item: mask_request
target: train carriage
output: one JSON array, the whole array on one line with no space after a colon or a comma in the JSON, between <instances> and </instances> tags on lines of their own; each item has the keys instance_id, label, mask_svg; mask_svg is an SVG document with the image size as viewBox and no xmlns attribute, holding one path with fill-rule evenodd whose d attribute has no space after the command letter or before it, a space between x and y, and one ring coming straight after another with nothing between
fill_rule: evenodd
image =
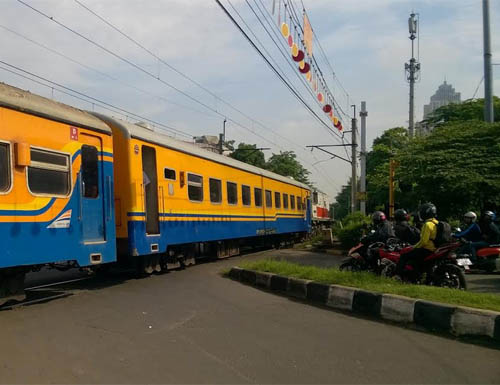
<instances>
[{"instance_id":1,"label":"train carriage","mask_svg":"<svg viewBox=\"0 0 500 385\"><path fill-rule=\"evenodd\" d=\"M151 130L145 127L102 115L96 115L112 128L114 140L116 194L115 198L118 248L120 256L137 257L142 255L146 272L163 269L165 262L175 263L176 256L187 258L186 253L195 256L201 252L199 246L215 246L221 248L215 252L220 256L237 255L239 240L260 237L292 237L296 234L304 234L310 230L309 187L293 180L199 148L190 143L179 141ZM153 256L162 255L163 260Z\"/></svg>"},{"instance_id":2,"label":"train carriage","mask_svg":"<svg viewBox=\"0 0 500 385\"><path fill-rule=\"evenodd\" d=\"M43 265L63 262L67 265L88 266L116 261L116 252L113 195L113 153L111 129L101 121L88 113L32 94L4 84L0 84L0 237L2 244L0 255L0 295L19 291L25 272Z\"/></svg>"},{"instance_id":3,"label":"train carriage","mask_svg":"<svg viewBox=\"0 0 500 385\"><path fill-rule=\"evenodd\" d=\"M3 242L0 258L0 304L22 292L25 273L46 266L61 269L76 268L95 269L119 261L131 262L145 274L183 264L199 256L213 255L223 257L239 254L239 244L278 244L295 240L310 231L311 223L310 188L302 183L168 137L140 125L77 109L4 84L0 84L0 238Z\"/></svg>"}]
</instances>

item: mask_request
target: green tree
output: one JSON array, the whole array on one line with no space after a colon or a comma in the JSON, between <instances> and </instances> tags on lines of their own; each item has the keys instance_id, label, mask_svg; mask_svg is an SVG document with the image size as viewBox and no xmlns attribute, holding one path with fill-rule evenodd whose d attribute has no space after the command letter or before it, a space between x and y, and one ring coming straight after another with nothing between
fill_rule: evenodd
<instances>
[{"instance_id":1,"label":"green tree","mask_svg":"<svg viewBox=\"0 0 500 385\"><path fill-rule=\"evenodd\" d=\"M431 201L437 205L441 218L460 217L463 212L470 210L495 209L500 203L500 123L489 124L476 120L462 122L453 122L434 129L431 134L424 137L415 139L410 145L398 154L399 166L397 172L399 180L408 185L413 186L413 194L416 204L420 201Z\"/></svg>"},{"instance_id":2,"label":"green tree","mask_svg":"<svg viewBox=\"0 0 500 385\"><path fill-rule=\"evenodd\" d=\"M334 216L335 220L342 220L349 214L350 210L351 179L350 178L348 184L343 186L340 192L338 193L332 206L333 206Z\"/></svg>"},{"instance_id":3,"label":"green tree","mask_svg":"<svg viewBox=\"0 0 500 385\"><path fill-rule=\"evenodd\" d=\"M284 176L291 177L298 181L306 184L310 184L308 177L310 173L307 169L302 166L300 162L296 158L296 154L292 151L284 151L277 154L273 154L270 158L266 164L266 168L270 171Z\"/></svg>"},{"instance_id":4,"label":"green tree","mask_svg":"<svg viewBox=\"0 0 500 385\"><path fill-rule=\"evenodd\" d=\"M476 120L480 121L483 120L484 108L484 99L470 99L458 104L450 104L439 108L432 113L423 123L432 126L439 126L451 122L462 122L472 120ZM500 98L494 96L495 121L500 121Z\"/></svg>"},{"instance_id":5,"label":"green tree","mask_svg":"<svg viewBox=\"0 0 500 385\"><path fill-rule=\"evenodd\" d=\"M397 152L407 147L409 142L408 134L406 129L402 127L396 127L387 130L379 137L374 140L372 149L367 155L367 196L368 194L367 209L369 213L378 210L386 210L388 205L389 185L389 163L391 158L395 157ZM404 201L404 197L400 194L396 194L396 198ZM404 207L407 202L400 202L399 205Z\"/></svg>"},{"instance_id":6,"label":"green tree","mask_svg":"<svg viewBox=\"0 0 500 385\"><path fill-rule=\"evenodd\" d=\"M266 163L264 153L260 150L258 150L257 146L254 144L239 143L238 148L233 151L230 155L230 157L243 162L249 164L253 165L257 167L264 168L266 167Z\"/></svg>"}]
</instances>

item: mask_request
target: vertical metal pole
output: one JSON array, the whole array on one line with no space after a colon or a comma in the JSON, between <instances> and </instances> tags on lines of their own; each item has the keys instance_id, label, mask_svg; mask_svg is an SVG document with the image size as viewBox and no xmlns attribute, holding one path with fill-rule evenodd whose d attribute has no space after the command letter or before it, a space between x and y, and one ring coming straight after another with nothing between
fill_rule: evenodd
<instances>
[{"instance_id":1,"label":"vertical metal pole","mask_svg":"<svg viewBox=\"0 0 500 385\"><path fill-rule=\"evenodd\" d=\"M219 141L219 152L222 156L223 152L223 148L225 140L225 129L227 120L225 119L224 118L223 125L223 132L220 136Z\"/></svg>"},{"instance_id":2,"label":"vertical metal pole","mask_svg":"<svg viewBox=\"0 0 500 385\"><path fill-rule=\"evenodd\" d=\"M409 134L410 138L414 138L414 97L415 75L415 62L414 64L415 59L413 57L410 61L410 80L409 103ZM413 50L413 42L412 40L412 52Z\"/></svg>"},{"instance_id":3,"label":"vertical metal pole","mask_svg":"<svg viewBox=\"0 0 500 385\"><path fill-rule=\"evenodd\" d=\"M485 122L494 123L493 89L492 62L491 64L492 56L491 49L490 30L489 1L490 0L483 0L483 25L484 47L484 77L485 95L484 116Z\"/></svg>"},{"instance_id":4,"label":"vertical metal pole","mask_svg":"<svg viewBox=\"0 0 500 385\"><path fill-rule=\"evenodd\" d=\"M361 105L361 110L360 114L361 120L361 140L360 163L360 191L363 196L360 202L360 211L366 216L366 199L367 201L366 192L366 118L368 114L366 110L366 102L362 100Z\"/></svg>"},{"instance_id":5,"label":"vertical metal pole","mask_svg":"<svg viewBox=\"0 0 500 385\"><path fill-rule=\"evenodd\" d=\"M394 200L394 179L396 163L393 159L390 160L389 181L389 218L393 220L394 214L395 203Z\"/></svg>"},{"instance_id":6,"label":"vertical metal pole","mask_svg":"<svg viewBox=\"0 0 500 385\"><path fill-rule=\"evenodd\" d=\"M357 106L353 105L350 107L354 107L354 118L352 118L352 160L351 165L352 163L351 198L351 213L354 213L357 209L357 149L357 126L356 111L356 107Z\"/></svg>"}]
</instances>

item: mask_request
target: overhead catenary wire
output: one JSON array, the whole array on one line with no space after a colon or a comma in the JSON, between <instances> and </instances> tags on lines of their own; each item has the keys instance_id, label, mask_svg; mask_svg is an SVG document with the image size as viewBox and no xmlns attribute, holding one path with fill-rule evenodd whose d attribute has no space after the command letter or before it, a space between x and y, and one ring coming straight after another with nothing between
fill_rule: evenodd
<instances>
[{"instance_id":1,"label":"overhead catenary wire","mask_svg":"<svg viewBox=\"0 0 500 385\"><path fill-rule=\"evenodd\" d=\"M272 24L271 24L256 0L254 2L264 18L267 24L270 28L269 29L264 25L262 21L248 1L249 0L245 0L247 4L254 14L260 23L262 27L271 39L281 54L285 59L292 69L306 90L311 96L312 100L313 100L321 107L310 87L307 83L305 79L299 74L291 61L290 56L283 52L283 41L278 34ZM341 136L328 125L325 127L330 135L339 137ZM269 17L270 17L269 13L264 5L263 7L266 12ZM269 31L270 29L274 34L275 40ZM277 41L281 41L281 47ZM262 5L262 1L259 0Z\"/></svg>"},{"instance_id":2,"label":"overhead catenary wire","mask_svg":"<svg viewBox=\"0 0 500 385\"><path fill-rule=\"evenodd\" d=\"M153 124L164 130L168 131L176 135L180 135L192 139L192 134L187 133L165 124L153 120L116 106L100 99L88 95L84 93L58 83L47 78L26 70L18 66L13 65L1 60L0 63L14 70L18 71L35 78L51 84L53 88L58 86L60 92L62 92L71 96L68 92L69 92L88 99L80 99L94 105L97 104L113 109L126 116L135 117ZM1 67L4 70L19 75L11 70ZM40 82L36 81L38 84L42 84Z\"/></svg>"},{"instance_id":3,"label":"overhead catenary wire","mask_svg":"<svg viewBox=\"0 0 500 385\"><path fill-rule=\"evenodd\" d=\"M276 75L292 93L304 106L310 113L314 117L320 122L327 127L329 127L310 106L304 100L298 93L293 90L293 89L262 52L255 44L252 40L239 24L224 6L219 0L214 0L221 8L231 21L243 35L251 45L264 60L266 63Z\"/></svg>"},{"instance_id":4,"label":"overhead catenary wire","mask_svg":"<svg viewBox=\"0 0 500 385\"><path fill-rule=\"evenodd\" d=\"M78 65L101 76L112 80L146 95L156 98L165 102L179 107L188 110L201 114L211 114L211 112L204 112L196 109L192 107L186 106L170 100L162 96L153 93L123 81L120 79L74 59L48 46L9 28L3 25L0 25L0 29L1 28L18 37L63 58L68 61Z\"/></svg>"},{"instance_id":5,"label":"overhead catenary wire","mask_svg":"<svg viewBox=\"0 0 500 385\"><path fill-rule=\"evenodd\" d=\"M132 37L89 7L81 2L83 1L73 0L79 5L117 32L163 64L176 73L185 79L189 81L228 107L241 115L247 119L263 128L267 131L270 131L288 142L297 146L302 150L304 150L303 146L297 144L292 142L287 138L269 127L258 121L222 98L200 83L173 66L137 40Z\"/></svg>"},{"instance_id":6,"label":"overhead catenary wire","mask_svg":"<svg viewBox=\"0 0 500 385\"><path fill-rule=\"evenodd\" d=\"M269 26L271 31L273 31L274 35L278 41L283 41L278 34L272 23L272 17L261 0L258 0L262 6L262 8L258 5L257 0L254 1L262 15L266 21ZM299 77L305 85L306 88L310 93L313 99L317 102L316 98L309 86L301 76L295 71L294 71ZM273 41L287 61L289 61L289 55L283 54L282 50L281 50L276 42L272 37L267 29L263 25L263 27L269 35ZM333 131L329 126L328 128L329 134L333 136L332 133L336 134L337 136L341 136L337 132ZM342 143L345 144L344 136L343 135L340 137ZM350 155L345 147L346 156L350 159ZM254 11L255 16L259 19L258 14L257 16ZM264 10L268 15L264 14ZM248 5L248 0L245 0L247 3ZM320 107L322 106L318 104ZM282 45L283 48L283 42Z\"/></svg>"},{"instance_id":7,"label":"overhead catenary wire","mask_svg":"<svg viewBox=\"0 0 500 385\"><path fill-rule=\"evenodd\" d=\"M276 135L303 151L304 147L292 141L286 137L278 133L245 113L239 109L235 107L189 76L185 74L170 64L139 42L128 35L123 31L108 21L103 17L78 0L73 0L78 4L106 24L130 41L146 52L173 71L194 84L233 110L237 112L249 120L267 130L272 132ZM309 164L318 172L328 179L334 188L336 188L333 182L328 175L321 171L310 162L300 158L305 163ZM279 146L263 137L250 130L250 132L259 137L267 142L272 144L279 148ZM249 129L243 126L243 128L249 130ZM313 158L317 159L313 154ZM344 142L343 137L341 142ZM230 120L235 123L231 118Z\"/></svg>"},{"instance_id":8,"label":"overhead catenary wire","mask_svg":"<svg viewBox=\"0 0 500 385\"><path fill-rule=\"evenodd\" d=\"M60 26L70 32L81 38L104 51L119 60L123 61L141 72L159 81L168 87L178 92L187 98L222 117L227 117L215 109L195 98L187 93L172 85L135 63L130 60L123 57L77 31L43 12L22 0L16 0L21 4ZM228 118L233 124L246 130L265 141L279 148L284 149L282 147L264 137L232 118ZM310 111L313 115L317 116L314 111Z\"/></svg>"}]
</instances>

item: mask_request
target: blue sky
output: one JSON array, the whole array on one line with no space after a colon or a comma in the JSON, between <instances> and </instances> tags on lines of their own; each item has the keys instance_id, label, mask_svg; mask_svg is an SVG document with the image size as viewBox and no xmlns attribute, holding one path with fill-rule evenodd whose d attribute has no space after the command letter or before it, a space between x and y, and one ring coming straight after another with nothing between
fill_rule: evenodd
<instances>
[{"instance_id":1,"label":"blue sky","mask_svg":"<svg viewBox=\"0 0 500 385\"><path fill-rule=\"evenodd\" d=\"M227 126L227 138L273 148L265 154L293 149L307 168L312 171L312 181L333 197L350 176L350 166L340 160L327 160L328 156L306 150L304 145L336 143L279 81L212 0L167 0L146 2L137 0L80 0L85 4L125 31L161 57L255 120L249 120L166 67L112 30L73 1L30 0L26 2L139 65L219 112L218 115L68 32L14 0L2 0L0 24L50 47L84 64L116 78L118 82L53 54L4 30L0 33L1 60L185 132L190 135L219 134L224 116L239 122L241 126L230 122ZM411 54L406 21L411 10L419 13L421 21L420 59L422 66L422 78L416 89L416 119L422 119L423 106L445 78L462 94L462 99L471 98L483 74L482 13L481 0L303 0L311 21L337 77L349 95L349 100L331 73L325 60L318 56L325 77L338 102L347 110L351 104L366 100L368 107L368 143L388 128L408 124L408 86L405 80L403 66ZM230 0L290 79L296 77L250 10L245 0ZM83 108L108 113L100 108L0 70L1 81ZM493 62L500 61L500 0L491 0ZM500 95L500 65L494 68L495 93ZM320 111L297 81L292 81L320 116ZM263 4L270 8L272 0L249 0L249 4ZM476 97L484 96L482 86ZM227 0L221 1L233 12ZM346 155L340 148L336 153Z\"/></svg>"}]
</instances>

